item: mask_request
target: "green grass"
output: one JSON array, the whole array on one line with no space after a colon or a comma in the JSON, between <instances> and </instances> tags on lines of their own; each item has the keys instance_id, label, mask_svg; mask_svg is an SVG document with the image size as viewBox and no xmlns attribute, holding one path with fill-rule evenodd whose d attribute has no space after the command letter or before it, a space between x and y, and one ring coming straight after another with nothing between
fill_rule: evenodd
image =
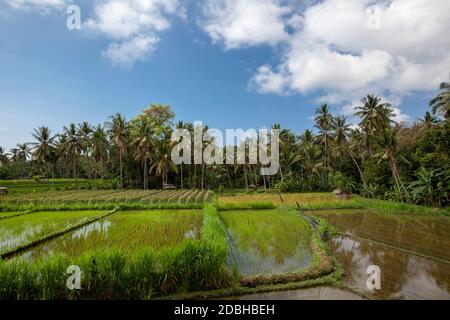
<instances>
[{"instance_id":1,"label":"green grass","mask_svg":"<svg viewBox=\"0 0 450 320\"><path fill-rule=\"evenodd\" d=\"M0 220L0 254L6 253L28 244L47 235L73 226L88 220L90 218L99 216L106 212L90 211L77 212L70 211L65 212L41 212L19 216L7 219Z\"/></svg>"},{"instance_id":2,"label":"green grass","mask_svg":"<svg viewBox=\"0 0 450 320\"><path fill-rule=\"evenodd\" d=\"M136 204L136 203L148 205L165 204L169 203L174 204L202 203L210 201L214 195L211 191L205 190L188 190L183 189L179 190L127 190L123 191L113 190L89 190L67 191L49 191L38 193L26 193L6 195L0 197L0 205L4 206L13 205L29 206L30 205L78 205L82 204L89 205L116 204Z\"/></svg>"},{"instance_id":3,"label":"green grass","mask_svg":"<svg viewBox=\"0 0 450 320\"><path fill-rule=\"evenodd\" d=\"M7 261L0 260L0 296L4 299L25 299L29 300L38 299L147 299L172 294L179 294L202 290L215 290L229 287L231 282L231 275L225 267L227 248L223 227L220 222L216 209L211 205L207 205L204 210L204 218L201 230L201 239L186 240L179 244L158 250L140 247L130 253L120 249L94 250L75 257L60 254L56 254L30 263L18 258ZM67 276L66 270L69 265L78 265L82 271L82 290L76 291L69 291L66 287ZM134 215L133 211L122 214Z\"/></svg>"},{"instance_id":4,"label":"green grass","mask_svg":"<svg viewBox=\"0 0 450 320\"><path fill-rule=\"evenodd\" d=\"M49 255L59 253L73 257L80 256L89 251L104 250L116 248L124 252L130 253L143 247L151 248L157 250L177 245L188 239L199 240L203 221L203 215L201 211L178 210L169 212L161 211L139 211L117 212L106 218L92 223L45 244L32 249L23 255L32 260L45 258Z\"/></svg>"},{"instance_id":5,"label":"green grass","mask_svg":"<svg viewBox=\"0 0 450 320\"><path fill-rule=\"evenodd\" d=\"M0 187L7 187L10 194L35 193L48 192L48 183L46 179L43 179L39 182L33 179L23 179L19 180L0 180ZM74 179L69 179L69 185L67 179L50 179L50 190L64 190L67 188L76 186ZM90 181L86 179L78 179L78 184L79 188L84 188L88 186L97 185L105 185L106 181L100 180L94 181Z\"/></svg>"}]
</instances>

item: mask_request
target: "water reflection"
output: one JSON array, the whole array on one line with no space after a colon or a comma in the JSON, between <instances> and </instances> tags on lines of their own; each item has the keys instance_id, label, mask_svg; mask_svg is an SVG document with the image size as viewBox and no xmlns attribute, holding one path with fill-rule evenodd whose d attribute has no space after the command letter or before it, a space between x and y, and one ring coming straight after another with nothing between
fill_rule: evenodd
<instances>
[{"instance_id":1,"label":"water reflection","mask_svg":"<svg viewBox=\"0 0 450 320\"><path fill-rule=\"evenodd\" d=\"M349 286L373 298L380 299L450 299L450 254L449 250L450 236L450 223L448 218L432 217L425 217L413 215L397 215L381 213L370 211L349 211L342 210L333 212L319 212L315 213L331 222L343 235L333 238L331 244L337 258L347 273L346 281ZM371 265L378 265L381 269L381 290L372 291L367 288L366 283L368 276L366 268Z\"/></svg>"}]
</instances>

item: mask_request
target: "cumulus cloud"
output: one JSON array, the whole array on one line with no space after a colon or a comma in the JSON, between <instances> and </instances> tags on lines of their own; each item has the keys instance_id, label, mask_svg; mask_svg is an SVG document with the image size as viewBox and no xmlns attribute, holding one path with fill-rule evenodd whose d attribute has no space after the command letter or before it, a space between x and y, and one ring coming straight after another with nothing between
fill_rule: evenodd
<instances>
[{"instance_id":1,"label":"cumulus cloud","mask_svg":"<svg viewBox=\"0 0 450 320\"><path fill-rule=\"evenodd\" d=\"M108 47L103 53L103 55L112 61L114 65L124 68L131 68L136 61L145 60L156 48L157 43L159 42L159 38L154 36L137 36L128 41L117 43L111 43Z\"/></svg>"},{"instance_id":2,"label":"cumulus cloud","mask_svg":"<svg viewBox=\"0 0 450 320\"><path fill-rule=\"evenodd\" d=\"M309 1L308 5L299 12L298 7L301 2L292 0L280 1L275 0L249 1L253 14L245 13L246 0L209 0L208 4L214 8L205 10L206 22L203 26L214 42L222 41L228 49L261 44L282 46L280 64L273 66L265 64L258 68L250 83L258 92L281 94L295 92L306 94L318 92L322 94L321 100L326 100L347 106L367 93L377 93L401 104L401 98L413 92L434 90L438 83L446 79L450 65L450 38L447 33L450 28L450 1L446 0L335 0ZM396 110L399 120L408 119L400 110ZM247 27L257 25L256 20L266 24L262 27ZM250 22L246 25L246 16Z\"/></svg>"},{"instance_id":3,"label":"cumulus cloud","mask_svg":"<svg viewBox=\"0 0 450 320\"><path fill-rule=\"evenodd\" d=\"M14 9L19 10L37 10L43 12L48 12L54 9L61 10L71 1L67 0L6 0L7 4Z\"/></svg>"},{"instance_id":4,"label":"cumulus cloud","mask_svg":"<svg viewBox=\"0 0 450 320\"><path fill-rule=\"evenodd\" d=\"M265 44L274 45L288 39L288 34L285 29L284 19L294 11L287 6L282 4L282 1L272 0L205 0L203 7L203 11L204 17L200 23L204 31L207 32L214 42L223 41L227 49L232 49L244 46L248 46Z\"/></svg>"},{"instance_id":5,"label":"cumulus cloud","mask_svg":"<svg viewBox=\"0 0 450 320\"><path fill-rule=\"evenodd\" d=\"M169 29L171 25L170 18L174 16L186 17L186 12L178 0L98 0L94 8L94 16L88 20L84 25L85 29L105 36L113 41L104 52L104 56L111 60L114 65L118 66L131 67L135 62L144 60L154 51L159 40L158 33L163 31Z\"/></svg>"}]
</instances>

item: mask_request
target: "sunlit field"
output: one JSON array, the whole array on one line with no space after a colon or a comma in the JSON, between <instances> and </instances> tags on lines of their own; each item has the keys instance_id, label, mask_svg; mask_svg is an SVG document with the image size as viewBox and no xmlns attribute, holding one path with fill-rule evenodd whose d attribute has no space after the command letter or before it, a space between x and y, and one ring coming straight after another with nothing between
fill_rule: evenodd
<instances>
[{"instance_id":1,"label":"sunlit field","mask_svg":"<svg viewBox=\"0 0 450 320\"><path fill-rule=\"evenodd\" d=\"M202 211L195 211L179 210L177 211L136 211L118 212L106 218L92 223L59 238L32 249L24 253L22 257L27 260L45 257L52 254L62 254L75 257L90 251L111 249L116 248L132 254L136 249L147 248L157 250L179 244L186 240L199 240L203 221Z\"/></svg>"},{"instance_id":2,"label":"sunlit field","mask_svg":"<svg viewBox=\"0 0 450 320\"><path fill-rule=\"evenodd\" d=\"M309 265L311 261L311 255L309 247L312 230L310 225L296 213L291 211L271 210L261 210L257 211L235 211L223 212L220 215L228 231L231 240L230 261L230 265L236 267L241 273L246 275L253 274L272 274L290 272L298 270Z\"/></svg>"}]
</instances>

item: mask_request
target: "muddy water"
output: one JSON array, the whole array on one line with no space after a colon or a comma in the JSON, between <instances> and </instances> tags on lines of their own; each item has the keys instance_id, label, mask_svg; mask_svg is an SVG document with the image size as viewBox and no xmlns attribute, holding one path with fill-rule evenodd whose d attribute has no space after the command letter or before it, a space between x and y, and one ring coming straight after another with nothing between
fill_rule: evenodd
<instances>
[{"instance_id":1,"label":"muddy water","mask_svg":"<svg viewBox=\"0 0 450 320\"><path fill-rule=\"evenodd\" d=\"M347 274L346 281L348 286L370 297L378 299L450 299L450 218L441 217L426 217L414 215L398 215L362 210L339 210L317 212L313 214L328 220L342 234L332 239L331 244L337 258L342 265ZM369 290L366 283L368 278L367 267L375 264L381 268L381 290Z\"/></svg>"}]
</instances>

